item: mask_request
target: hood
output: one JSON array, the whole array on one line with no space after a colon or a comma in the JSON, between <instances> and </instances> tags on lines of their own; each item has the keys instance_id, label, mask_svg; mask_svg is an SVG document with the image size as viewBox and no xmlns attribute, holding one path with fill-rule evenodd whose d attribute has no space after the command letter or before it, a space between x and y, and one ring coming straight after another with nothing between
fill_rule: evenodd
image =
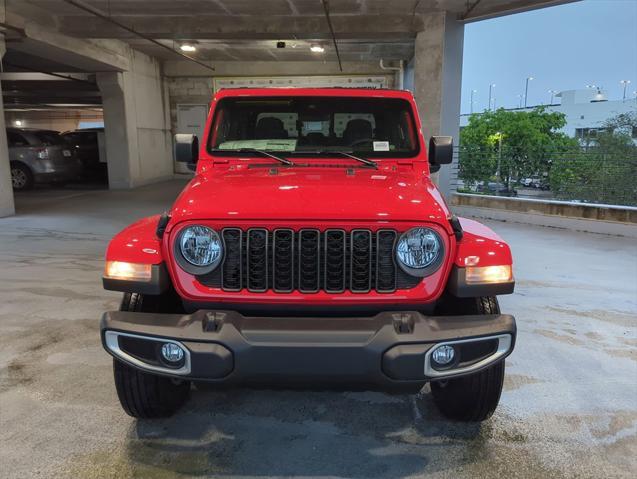
<instances>
[{"instance_id":1,"label":"hood","mask_svg":"<svg viewBox=\"0 0 637 479\"><path fill-rule=\"evenodd\" d=\"M270 168L266 167L250 168L213 168L197 175L187 186L176 201L171 214L175 222L206 219L230 221L235 220L260 220L357 221L423 221L439 223L448 226L449 211L439 192L426 176L412 166L383 166L379 169L327 167Z\"/></svg>"}]
</instances>

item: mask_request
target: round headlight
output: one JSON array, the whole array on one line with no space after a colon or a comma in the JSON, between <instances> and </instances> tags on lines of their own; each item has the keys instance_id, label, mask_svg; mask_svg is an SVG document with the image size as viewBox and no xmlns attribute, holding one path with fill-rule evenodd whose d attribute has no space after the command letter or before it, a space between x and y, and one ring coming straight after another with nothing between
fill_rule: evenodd
<instances>
[{"instance_id":1,"label":"round headlight","mask_svg":"<svg viewBox=\"0 0 637 479\"><path fill-rule=\"evenodd\" d=\"M210 228L203 226L191 226L184 229L180 234L178 240L180 252L184 259L189 263L197 267L206 267L217 264L221 260L222 252L222 245L221 240L217 232Z\"/></svg>"},{"instance_id":2,"label":"round headlight","mask_svg":"<svg viewBox=\"0 0 637 479\"><path fill-rule=\"evenodd\" d=\"M403 270L409 274L416 276L425 276L432 273L439 267L442 262L443 256L443 244L438 234L430 228L421 227L419 228L414 228L406 232L399 238L396 249L396 256L399 264Z\"/></svg>"}]
</instances>

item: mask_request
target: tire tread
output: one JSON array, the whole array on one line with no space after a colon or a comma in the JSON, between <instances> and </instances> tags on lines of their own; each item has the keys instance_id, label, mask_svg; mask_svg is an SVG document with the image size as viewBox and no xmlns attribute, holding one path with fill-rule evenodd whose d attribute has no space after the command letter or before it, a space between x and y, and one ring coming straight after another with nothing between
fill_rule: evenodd
<instances>
[{"instance_id":1,"label":"tire tread","mask_svg":"<svg viewBox=\"0 0 637 479\"><path fill-rule=\"evenodd\" d=\"M475 422L484 421L492 415L498 405L502 390L505 370L505 361L503 360L485 369L470 375L439 382L431 382L431 388L434 401L442 414L451 419ZM464 314L500 314L500 308L496 297L480 297L466 303Z\"/></svg>"},{"instance_id":2,"label":"tire tread","mask_svg":"<svg viewBox=\"0 0 637 479\"><path fill-rule=\"evenodd\" d=\"M187 400L190 389L190 381L184 381L176 384L172 379L140 371L114 358L113 363L114 378L117 394L122 407L127 414L136 418L153 418L170 416ZM141 312L144 306L143 295L137 293L125 293L119 310Z\"/></svg>"}]
</instances>

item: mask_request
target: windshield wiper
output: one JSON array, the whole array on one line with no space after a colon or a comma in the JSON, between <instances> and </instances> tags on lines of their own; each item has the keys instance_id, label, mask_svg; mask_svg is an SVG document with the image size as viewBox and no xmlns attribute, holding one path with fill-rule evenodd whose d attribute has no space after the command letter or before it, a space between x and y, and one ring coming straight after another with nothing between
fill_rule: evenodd
<instances>
[{"instance_id":1,"label":"windshield wiper","mask_svg":"<svg viewBox=\"0 0 637 479\"><path fill-rule=\"evenodd\" d=\"M256 153L274 159L287 166L294 166L294 164L291 160L275 155L264 150L249 148L240 148L238 149L215 149L211 151L216 152L229 152L252 153Z\"/></svg>"},{"instance_id":2,"label":"windshield wiper","mask_svg":"<svg viewBox=\"0 0 637 479\"><path fill-rule=\"evenodd\" d=\"M337 150L319 150L317 151L297 151L294 153L313 154L319 154L323 155L328 154L339 154L343 156L347 157L362 163L367 166L371 167L378 170L378 165L375 161L357 156L343 151Z\"/></svg>"}]
</instances>

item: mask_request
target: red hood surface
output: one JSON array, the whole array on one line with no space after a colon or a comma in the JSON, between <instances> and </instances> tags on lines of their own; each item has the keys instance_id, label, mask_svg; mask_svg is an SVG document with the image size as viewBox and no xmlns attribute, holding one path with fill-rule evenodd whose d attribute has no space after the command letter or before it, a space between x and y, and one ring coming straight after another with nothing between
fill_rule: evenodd
<instances>
[{"instance_id":1,"label":"red hood surface","mask_svg":"<svg viewBox=\"0 0 637 479\"><path fill-rule=\"evenodd\" d=\"M426 176L410 165L398 165L382 165L378 170L364 168L318 167L304 167L282 168L236 166L229 168L212 168L197 175L187 186L175 202L172 212L173 225L182 221L205 219L232 221L246 220L371 221L419 221L440 223L448 230L449 211L439 192Z\"/></svg>"}]
</instances>

